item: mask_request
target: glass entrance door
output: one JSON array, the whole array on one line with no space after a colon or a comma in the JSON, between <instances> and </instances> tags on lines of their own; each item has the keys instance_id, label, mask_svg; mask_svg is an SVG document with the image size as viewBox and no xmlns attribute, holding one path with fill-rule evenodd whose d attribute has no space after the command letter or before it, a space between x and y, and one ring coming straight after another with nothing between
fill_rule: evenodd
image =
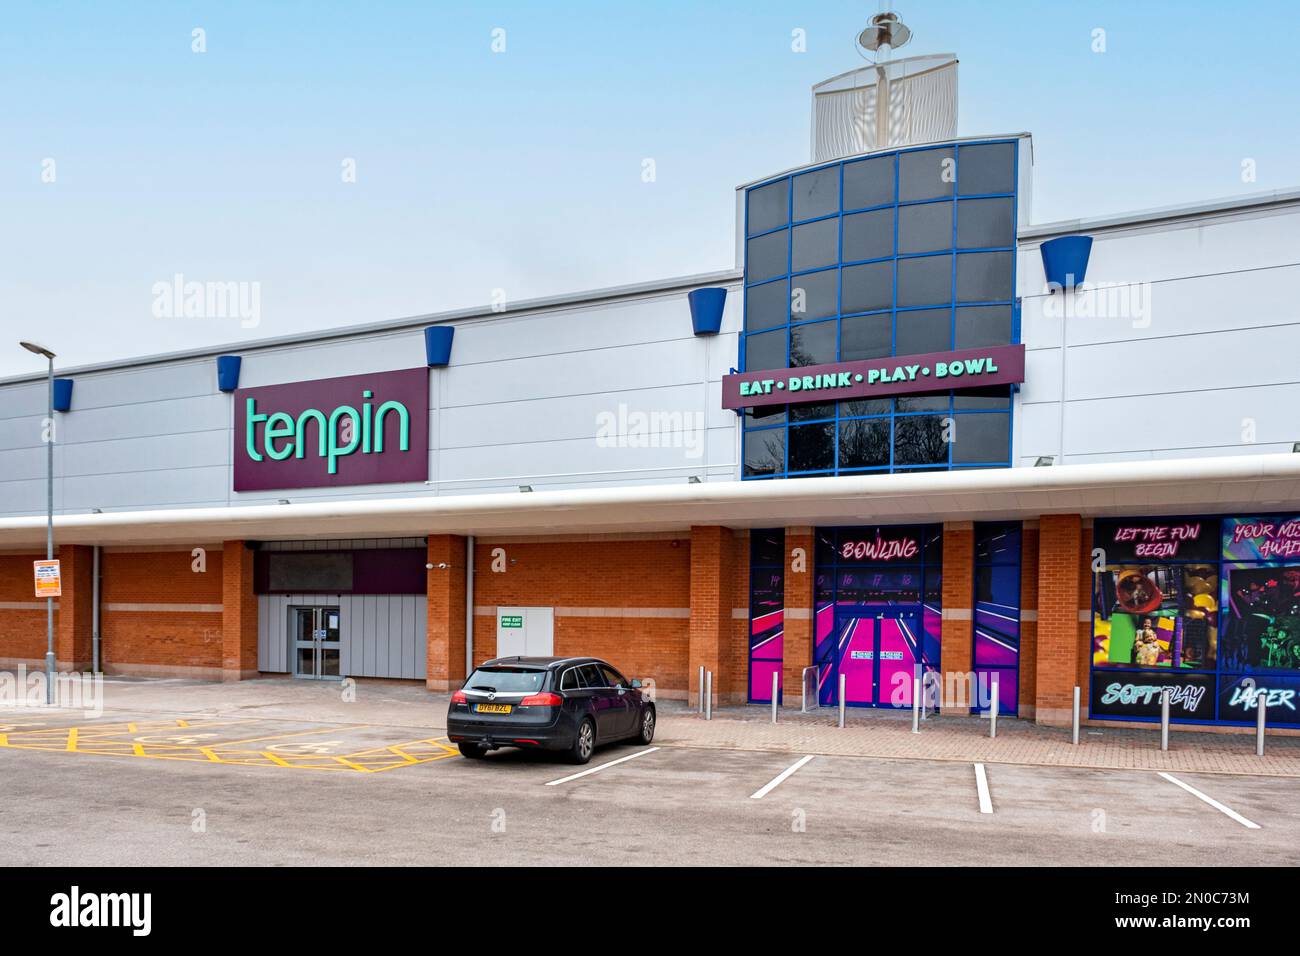
<instances>
[{"instance_id":1,"label":"glass entrance door","mask_svg":"<svg viewBox=\"0 0 1300 956\"><path fill-rule=\"evenodd\" d=\"M920 616L918 612L864 607L840 608L836 616L836 640L831 677L836 694L841 673L845 679L845 701L850 706L909 707L912 703L912 683L916 665L922 658L921 647Z\"/></svg>"},{"instance_id":2,"label":"glass entrance door","mask_svg":"<svg viewBox=\"0 0 1300 956\"><path fill-rule=\"evenodd\" d=\"M292 609L294 672L295 677L310 679L338 679L341 675L341 638L339 607L297 607Z\"/></svg>"}]
</instances>

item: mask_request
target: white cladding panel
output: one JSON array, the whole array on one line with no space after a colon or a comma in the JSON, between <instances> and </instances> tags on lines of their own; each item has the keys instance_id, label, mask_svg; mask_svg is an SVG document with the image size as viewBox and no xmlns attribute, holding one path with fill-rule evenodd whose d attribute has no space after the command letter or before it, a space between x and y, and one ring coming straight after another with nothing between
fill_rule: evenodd
<instances>
[{"instance_id":1,"label":"white cladding panel","mask_svg":"<svg viewBox=\"0 0 1300 956\"><path fill-rule=\"evenodd\" d=\"M1083 291L1047 295L1038 243L1021 245L1019 270L1022 296L1021 332L1027 348L1026 380L1016 406L1014 455L1017 465L1032 465L1038 456L1053 456L1058 464L1286 452L1300 439L1300 424L1293 411L1300 396L1300 316L1295 310L1292 291L1300 279L1300 208L1288 207L1097 233Z\"/></svg>"},{"instance_id":2,"label":"white cladding panel","mask_svg":"<svg viewBox=\"0 0 1300 956\"><path fill-rule=\"evenodd\" d=\"M236 494L231 491L232 397L217 390L215 357L183 358L146 365L75 373L72 412L57 415L55 507L75 511L213 506L293 500L447 494L492 490L515 491L520 483L542 488L700 480L735 479L738 416L720 408L720 379L736 364L741 293L732 281L720 336L694 337L685 291L647 292L622 299L479 317L457 323L451 367L430 370L430 484L367 485ZM425 366L422 327L357 334L341 338L231 351L242 355L241 388ZM40 435L47 401L44 381L0 386L0 514L39 514L45 507L45 446Z\"/></svg>"}]
</instances>

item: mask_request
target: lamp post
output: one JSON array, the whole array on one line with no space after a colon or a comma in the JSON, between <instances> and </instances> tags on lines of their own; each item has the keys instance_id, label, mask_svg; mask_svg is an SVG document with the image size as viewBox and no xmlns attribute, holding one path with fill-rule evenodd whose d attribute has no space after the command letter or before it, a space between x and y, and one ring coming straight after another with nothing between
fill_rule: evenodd
<instances>
[{"instance_id":1,"label":"lamp post","mask_svg":"<svg viewBox=\"0 0 1300 956\"><path fill-rule=\"evenodd\" d=\"M54 364L55 354L47 348L28 341L23 341L19 344L30 352L45 357L48 361L48 416L46 420L47 434L47 560L53 560L53 508L54 504L53 481L54 459ZM53 621L53 597L47 595L47 637L46 674L47 678L46 699L47 704L54 704L55 667L55 651Z\"/></svg>"}]
</instances>

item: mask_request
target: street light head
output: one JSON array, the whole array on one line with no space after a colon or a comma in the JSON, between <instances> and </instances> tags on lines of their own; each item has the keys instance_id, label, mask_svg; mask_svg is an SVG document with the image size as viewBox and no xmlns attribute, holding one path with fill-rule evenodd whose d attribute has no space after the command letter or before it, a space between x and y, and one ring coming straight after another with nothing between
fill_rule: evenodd
<instances>
[{"instance_id":1,"label":"street light head","mask_svg":"<svg viewBox=\"0 0 1300 956\"><path fill-rule=\"evenodd\" d=\"M52 361L56 357L54 353L48 349L38 344L27 341L21 341L19 344L28 351L42 356Z\"/></svg>"}]
</instances>

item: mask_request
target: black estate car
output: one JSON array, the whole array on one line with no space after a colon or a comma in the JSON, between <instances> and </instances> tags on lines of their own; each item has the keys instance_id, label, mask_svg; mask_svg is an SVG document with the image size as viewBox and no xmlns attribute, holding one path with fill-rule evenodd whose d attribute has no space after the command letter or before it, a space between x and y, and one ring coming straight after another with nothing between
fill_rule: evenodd
<instances>
[{"instance_id":1,"label":"black estate car","mask_svg":"<svg viewBox=\"0 0 1300 956\"><path fill-rule=\"evenodd\" d=\"M573 763L588 763L596 745L628 738L644 746L653 740L656 716L655 705L640 691L640 681L627 679L605 661L593 658L510 657L491 660L479 666L452 697L447 716L448 735L465 757L480 758L490 751L504 746L567 752Z\"/></svg>"}]
</instances>

